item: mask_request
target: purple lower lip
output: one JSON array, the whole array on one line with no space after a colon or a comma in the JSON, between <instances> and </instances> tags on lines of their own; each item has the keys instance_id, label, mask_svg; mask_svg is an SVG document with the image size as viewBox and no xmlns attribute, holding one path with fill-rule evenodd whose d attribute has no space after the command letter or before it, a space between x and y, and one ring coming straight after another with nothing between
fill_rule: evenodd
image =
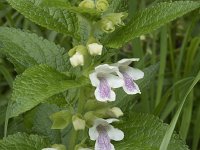
<instances>
[{"instance_id":1,"label":"purple lower lip","mask_svg":"<svg viewBox=\"0 0 200 150\"><path fill-rule=\"evenodd\" d=\"M102 126L104 125L99 125L98 127L97 125L97 130L99 134L97 141L97 150L111 150L112 148L110 141L110 139L107 133L106 127Z\"/></svg>"}]
</instances>

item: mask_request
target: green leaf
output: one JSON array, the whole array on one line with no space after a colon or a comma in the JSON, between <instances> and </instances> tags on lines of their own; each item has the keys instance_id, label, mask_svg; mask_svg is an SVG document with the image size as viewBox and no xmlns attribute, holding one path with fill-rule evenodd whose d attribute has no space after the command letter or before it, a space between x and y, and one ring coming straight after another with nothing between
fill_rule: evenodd
<instances>
[{"instance_id":1,"label":"green leaf","mask_svg":"<svg viewBox=\"0 0 200 150\"><path fill-rule=\"evenodd\" d=\"M169 125L165 124L155 116L147 114L143 114L133 113L123 121L119 123L117 127L125 133L125 137L123 141L121 141L114 143L116 150L155 150L159 149L159 147L161 143L167 129ZM168 150L188 150L188 147L186 146L184 141L182 141L178 135L174 133L169 145Z\"/></svg>"},{"instance_id":2,"label":"green leaf","mask_svg":"<svg viewBox=\"0 0 200 150\"><path fill-rule=\"evenodd\" d=\"M106 12L107 13L113 13L117 11L119 7L123 2L123 0L112 0L109 5L110 5L109 8ZM118 10L118 12L119 12L119 11Z\"/></svg>"},{"instance_id":3,"label":"green leaf","mask_svg":"<svg viewBox=\"0 0 200 150\"><path fill-rule=\"evenodd\" d=\"M40 0L37 2L41 5L45 6L45 5L53 7L58 7L62 6L63 7L67 7L71 5L69 1L67 0L55 0L57 1L53 0Z\"/></svg>"},{"instance_id":4,"label":"green leaf","mask_svg":"<svg viewBox=\"0 0 200 150\"><path fill-rule=\"evenodd\" d=\"M63 56L65 52L64 48L62 48L49 41L37 36L36 34L27 33L17 29L4 27L0 27L0 53L1 53L7 56L15 66L17 66L18 71L21 72L25 70L27 68L35 65L42 64L47 64L52 67L55 68L60 71L64 71L67 70L68 66L67 67L67 62L65 61Z\"/></svg>"},{"instance_id":5,"label":"green leaf","mask_svg":"<svg viewBox=\"0 0 200 150\"><path fill-rule=\"evenodd\" d=\"M103 43L109 47L115 48L119 48L120 47L127 42L134 38L139 36L150 32L175 19L178 17L182 16L187 13L200 7L200 3L199 2L189 1L177 1L173 2L166 2L158 3L154 5L135 14L133 18L130 22L128 22L126 26L120 28L116 31L109 35L103 39L102 38L102 43Z\"/></svg>"},{"instance_id":6,"label":"green leaf","mask_svg":"<svg viewBox=\"0 0 200 150\"><path fill-rule=\"evenodd\" d=\"M65 91L71 88L74 88L82 86L86 84L88 82L84 79L86 78L74 80L46 65L38 65L40 66L35 66L26 70L21 76L18 76L14 82L13 89L12 98L11 96L12 101L12 105L9 109L10 111L9 115L10 117L14 117L31 109L47 99L54 95Z\"/></svg>"},{"instance_id":7,"label":"green leaf","mask_svg":"<svg viewBox=\"0 0 200 150\"><path fill-rule=\"evenodd\" d=\"M71 12L82 14L88 14L92 16L100 16L101 12L97 11L96 9L84 8L71 6L71 4L70 3L65 1L65 0L40 0L38 4L41 6L52 7L56 7L60 9L65 9Z\"/></svg>"},{"instance_id":8,"label":"green leaf","mask_svg":"<svg viewBox=\"0 0 200 150\"><path fill-rule=\"evenodd\" d=\"M33 119L33 130L37 133L41 135L45 136L49 138L52 144L57 143L61 143L61 135L60 130L53 130L51 129L52 123L49 117L51 115L56 112L60 110L60 108L58 106L49 104L43 104L36 108L36 113L34 118Z\"/></svg>"},{"instance_id":9,"label":"green leaf","mask_svg":"<svg viewBox=\"0 0 200 150\"><path fill-rule=\"evenodd\" d=\"M42 148L49 147L50 145L48 141L37 135L28 135L24 133L16 133L18 134L11 135L4 139L0 141L0 149L3 150L34 150L41 150Z\"/></svg>"},{"instance_id":10,"label":"green leaf","mask_svg":"<svg viewBox=\"0 0 200 150\"><path fill-rule=\"evenodd\" d=\"M14 8L24 15L26 17L37 24L38 24L49 29L72 36L78 40L80 40L79 29L79 23L78 18L76 14L65 9L66 8L51 7L40 5L41 1L42 0L7 0L11 5Z\"/></svg>"}]
</instances>

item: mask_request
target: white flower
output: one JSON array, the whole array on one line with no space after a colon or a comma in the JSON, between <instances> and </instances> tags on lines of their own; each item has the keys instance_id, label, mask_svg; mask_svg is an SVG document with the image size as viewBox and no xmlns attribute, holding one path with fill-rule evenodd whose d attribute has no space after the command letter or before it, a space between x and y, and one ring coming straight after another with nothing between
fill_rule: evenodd
<instances>
[{"instance_id":1,"label":"white flower","mask_svg":"<svg viewBox=\"0 0 200 150\"><path fill-rule=\"evenodd\" d=\"M96 43L90 43L92 44L88 44L88 48L90 55L101 55L102 54L103 46L103 45Z\"/></svg>"},{"instance_id":2,"label":"white flower","mask_svg":"<svg viewBox=\"0 0 200 150\"><path fill-rule=\"evenodd\" d=\"M80 52L76 52L70 59L70 62L73 67L79 66L79 65L83 66L84 64L84 57Z\"/></svg>"},{"instance_id":3,"label":"white flower","mask_svg":"<svg viewBox=\"0 0 200 150\"><path fill-rule=\"evenodd\" d=\"M134 68L128 66L134 61L139 61L139 59L137 58L133 58L131 59L123 59L119 61L115 64L114 65L114 66L118 66L119 71L118 74L124 81L123 87L124 91L128 94L134 94L141 93L139 88L137 84L133 81L140 79L144 77L144 72L141 71L141 70Z\"/></svg>"},{"instance_id":4,"label":"white flower","mask_svg":"<svg viewBox=\"0 0 200 150\"><path fill-rule=\"evenodd\" d=\"M41 150L58 150L55 148L44 148Z\"/></svg>"},{"instance_id":5,"label":"white flower","mask_svg":"<svg viewBox=\"0 0 200 150\"><path fill-rule=\"evenodd\" d=\"M119 121L116 119L105 119L107 120L101 119L99 118L94 121L94 126L89 129L89 133L90 139L95 141L96 140L95 146L95 150L115 150L115 149L112 143L111 145L111 140L118 141L122 140L124 137L124 133L120 130L116 128L109 124L116 121Z\"/></svg>"},{"instance_id":6,"label":"white flower","mask_svg":"<svg viewBox=\"0 0 200 150\"><path fill-rule=\"evenodd\" d=\"M114 66L110 66L107 64L103 64L105 65L100 65L95 68L95 72L94 72L89 75L91 82L93 86L97 87L95 91L95 96L98 101L104 101L102 102L111 101L115 101L116 97L116 96L114 92L111 88L118 88L123 86L123 80L119 77L113 74L116 73L118 70L118 68Z\"/></svg>"}]
</instances>

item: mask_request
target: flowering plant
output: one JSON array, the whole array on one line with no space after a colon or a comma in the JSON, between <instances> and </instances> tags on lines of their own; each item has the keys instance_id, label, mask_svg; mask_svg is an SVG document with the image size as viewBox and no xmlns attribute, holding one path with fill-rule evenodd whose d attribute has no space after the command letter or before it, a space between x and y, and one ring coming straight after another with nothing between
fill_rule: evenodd
<instances>
[{"instance_id":1,"label":"flowering plant","mask_svg":"<svg viewBox=\"0 0 200 150\"><path fill-rule=\"evenodd\" d=\"M7 108L5 119L4 139L0 141L0 150L9 150L11 148L23 150L27 149L32 150L88 150L92 149L97 150L144 150L165 149L175 150L177 149L184 150L188 149L184 142L173 132L174 128L173 125L168 126L152 115L136 113L136 109L132 109L136 99L140 98L144 88L151 85L152 76L157 71L158 65L155 65L144 68L140 65L146 58L127 57L120 54L120 48L133 39L150 32L175 19L200 7L200 3L193 1L156 2L143 10L139 11L133 15L129 14L127 9L123 7L124 0L79 0L75 1L61 0L7 0L9 4L27 18L32 21L41 26L65 35L65 43L63 48L48 40L39 37L35 34L17 29L5 27L0 27L0 51L1 55L7 58L13 64L18 75L14 81L12 87L13 90ZM9 123L16 120L22 116L22 125L26 127L18 133L7 136L9 129ZM156 104L156 111L162 103Z\"/></svg>"}]
</instances>

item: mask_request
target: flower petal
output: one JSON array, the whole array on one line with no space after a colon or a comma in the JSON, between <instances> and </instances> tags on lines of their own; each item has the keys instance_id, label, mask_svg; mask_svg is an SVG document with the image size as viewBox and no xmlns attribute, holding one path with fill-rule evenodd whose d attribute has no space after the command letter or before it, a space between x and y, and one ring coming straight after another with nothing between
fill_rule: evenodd
<instances>
[{"instance_id":1,"label":"flower petal","mask_svg":"<svg viewBox=\"0 0 200 150\"><path fill-rule=\"evenodd\" d=\"M126 93L129 94L134 94L141 93L139 88L137 84L136 84L131 76L125 72L123 72L118 75L123 78L124 82L123 88Z\"/></svg>"},{"instance_id":2,"label":"flower petal","mask_svg":"<svg viewBox=\"0 0 200 150\"><path fill-rule=\"evenodd\" d=\"M110 89L110 96L108 97L101 97L99 90L99 88L96 88L95 92L95 96L97 100L102 102L111 101L115 101L116 97L116 96L115 92Z\"/></svg>"},{"instance_id":3,"label":"flower petal","mask_svg":"<svg viewBox=\"0 0 200 150\"><path fill-rule=\"evenodd\" d=\"M119 121L120 120L113 118L109 118L111 119L106 119L105 121L110 124L110 123Z\"/></svg>"},{"instance_id":4,"label":"flower petal","mask_svg":"<svg viewBox=\"0 0 200 150\"><path fill-rule=\"evenodd\" d=\"M102 145L98 145L100 144L96 141L95 145L95 149L93 150L115 150L114 145L110 143L110 147L109 148L111 149L104 148L104 149L100 146Z\"/></svg>"},{"instance_id":5,"label":"flower petal","mask_svg":"<svg viewBox=\"0 0 200 150\"><path fill-rule=\"evenodd\" d=\"M134 61L139 61L139 58L132 58L130 59L123 59L117 62L118 66L128 66L130 64Z\"/></svg>"},{"instance_id":6,"label":"flower petal","mask_svg":"<svg viewBox=\"0 0 200 150\"><path fill-rule=\"evenodd\" d=\"M101 102L110 101L115 101L116 97L115 93L114 92L113 90L112 92L110 85L109 85L107 80L103 78L102 79L101 77L100 82L98 86L95 91L95 96L98 101L103 101Z\"/></svg>"},{"instance_id":7,"label":"flower petal","mask_svg":"<svg viewBox=\"0 0 200 150\"><path fill-rule=\"evenodd\" d=\"M144 76L144 72L138 69L130 67L126 67L128 68L124 71L129 75L129 77L130 75L133 80L137 80L143 78Z\"/></svg>"},{"instance_id":8,"label":"flower petal","mask_svg":"<svg viewBox=\"0 0 200 150\"><path fill-rule=\"evenodd\" d=\"M98 127L97 125L97 130L99 133L99 135L96 141L95 145L95 149L100 150L112 150L112 146L110 142L110 139L107 132L107 126L99 125Z\"/></svg>"},{"instance_id":9,"label":"flower petal","mask_svg":"<svg viewBox=\"0 0 200 150\"><path fill-rule=\"evenodd\" d=\"M94 126L98 127L96 126L101 125L108 126L109 124L109 122L107 120L100 118L96 119L95 118L94 125Z\"/></svg>"},{"instance_id":10,"label":"flower petal","mask_svg":"<svg viewBox=\"0 0 200 150\"><path fill-rule=\"evenodd\" d=\"M128 94L132 94L131 95L139 93L140 95L141 93L141 92L138 86L134 81L133 83L133 88L131 90L129 89L125 86L123 86L124 91Z\"/></svg>"},{"instance_id":11,"label":"flower petal","mask_svg":"<svg viewBox=\"0 0 200 150\"><path fill-rule=\"evenodd\" d=\"M96 128L98 126L94 125L93 127L89 128L89 133L90 139L94 141L95 140L98 138L99 134Z\"/></svg>"},{"instance_id":12,"label":"flower petal","mask_svg":"<svg viewBox=\"0 0 200 150\"><path fill-rule=\"evenodd\" d=\"M115 75L109 74L104 77L107 79L107 80L109 84L112 88L117 88L122 87L124 83L123 81L124 80L119 77Z\"/></svg>"},{"instance_id":13,"label":"flower petal","mask_svg":"<svg viewBox=\"0 0 200 150\"><path fill-rule=\"evenodd\" d=\"M97 79L97 74L98 73L94 72L90 74L89 77L91 82L93 86L97 87L98 86L100 82L98 78Z\"/></svg>"},{"instance_id":14,"label":"flower petal","mask_svg":"<svg viewBox=\"0 0 200 150\"><path fill-rule=\"evenodd\" d=\"M109 130L107 131L108 135L110 138L111 139L115 141L119 141L123 139L124 137L124 133L120 130L116 128L112 127L114 126L109 125Z\"/></svg>"},{"instance_id":15,"label":"flower petal","mask_svg":"<svg viewBox=\"0 0 200 150\"><path fill-rule=\"evenodd\" d=\"M107 101L115 101L116 99L116 95L114 91L112 89L111 92L111 96L109 100Z\"/></svg>"},{"instance_id":16,"label":"flower petal","mask_svg":"<svg viewBox=\"0 0 200 150\"><path fill-rule=\"evenodd\" d=\"M111 144L111 150L115 150L114 146L115 145Z\"/></svg>"},{"instance_id":17,"label":"flower petal","mask_svg":"<svg viewBox=\"0 0 200 150\"><path fill-rule=\"evenodd\" d=\"M95 68L95 71L98 73L102 73L107 74L112 73L118 71L118 67L115 66L111 66L107 64L102 64L104 65L100 65Z\"/></svg>"}]
</instances>

